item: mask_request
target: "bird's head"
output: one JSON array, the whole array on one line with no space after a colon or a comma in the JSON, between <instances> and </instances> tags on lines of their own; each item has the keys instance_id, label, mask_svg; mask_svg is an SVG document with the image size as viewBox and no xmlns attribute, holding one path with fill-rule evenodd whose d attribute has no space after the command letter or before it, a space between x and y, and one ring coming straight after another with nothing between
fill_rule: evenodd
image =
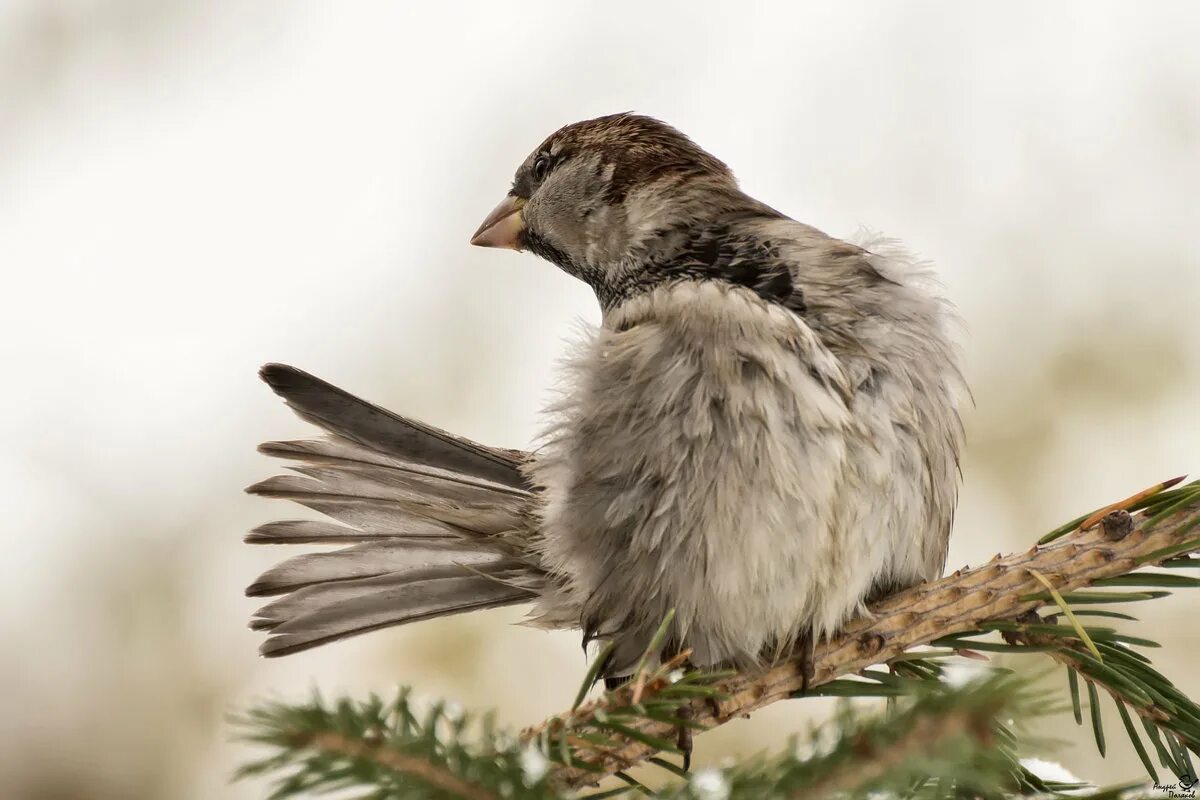
<instances>
[{"instance_id":1,"label":"bird's head","mask_svg":"<svg viewBox=\"0 0 1200 800\"><path fill-rule=\"evenodd\" d=\"M618 286L638 279L638 274L686 242L689 229L753 203L740 192L730 169L673 127L649 117L623 113L571 124L555 132L530 154L516 171L511 190L477 230L470 243L482 246L530 250L591 285L603 302Z\"/></svg>"}]
</instances>

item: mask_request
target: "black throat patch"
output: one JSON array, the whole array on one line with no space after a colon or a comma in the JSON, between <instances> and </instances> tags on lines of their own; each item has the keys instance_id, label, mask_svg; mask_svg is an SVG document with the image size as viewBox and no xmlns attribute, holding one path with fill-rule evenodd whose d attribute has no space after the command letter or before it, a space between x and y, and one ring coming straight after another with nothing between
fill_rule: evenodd
<instances>
[{"instance_id":1,"label":"black throat patch","mask_svg":"<svg viewBox=\"0 0 1200 800\"><path fill-rule=\"evenodd\" d=\"M665 258L649 260L644 267L629 274L626 279L615 284L589 280L589 276L580 276L592 285L603 308L608 310L630 298L668 284L683 281L716 281L749 289L766 301L780 305L799 315L804 315L806 311L802 290L795 284L788 262L781 257L778 246L771 239L738 232L731 223L687 230L686 245Z\"/></svg>"}]
</instances>

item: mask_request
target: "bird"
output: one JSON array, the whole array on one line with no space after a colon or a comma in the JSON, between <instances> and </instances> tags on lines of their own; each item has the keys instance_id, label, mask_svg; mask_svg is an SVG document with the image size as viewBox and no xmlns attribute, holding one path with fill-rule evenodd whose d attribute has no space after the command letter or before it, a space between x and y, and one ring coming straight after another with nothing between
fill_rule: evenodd
<instances>
[{"instance_id":1,"label":"bird","mask_svg":"<svg viewBox=\"0 0 1200 800\"><path fill-rule=\"evenodd\" d=\"M533 253L593 289L601 319L572 344L563 368L563 391L546 411L544 432L531 452L487 446L383 409L291 366L268 363L260 376L297 414L324 432L314 439L265 443L260 452L289 461L292 472L250 486L252 494L290 499L325 515L325 520L275 520L248 534L250 543L333 545L336 550L294 555L250 584L247 595L274 597L255 613L250 627L268 632L260 653L278 657L372 630L481 609L528 604L525 625L571 631L608 648L601 675L613 686L636 670L667 620L661 657L686 651L691 666L745 669L796 656L810 677L813 642L829 638L879 597L942 575L960 482L961 410L969 400L957 340L961 322L928 266L886 237L867 232L848 242L791 218L743 192L729 167L675 128L650 116L624 112L569 124L547 137L518 167L510 190L470 239L472 245Z\"/></svg>"}]
</instances>

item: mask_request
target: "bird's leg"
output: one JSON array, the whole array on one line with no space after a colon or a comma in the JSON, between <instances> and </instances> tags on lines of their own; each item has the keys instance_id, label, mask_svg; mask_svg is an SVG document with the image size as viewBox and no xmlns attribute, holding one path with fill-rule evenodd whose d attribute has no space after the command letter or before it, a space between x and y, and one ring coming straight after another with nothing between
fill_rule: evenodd
<instances>
[{"instance_id":1,"label":"bird's leg","mask_svg":"<svg viewBox=\"0 0 1200 800\"><path fill-rule=\"evenodd\" d=\"M693 750L693 736L691 727L687 724L693 717L692 710L684 704L676 712L676 717L682 722L677 730L676 745L682 755L682 770L687 773L690 769ZM670 660L667 654L679 649L669 645L662 653L661 657L664 662ZM697 668L688 660L684 660L680 667L685 672L691 671Z\"/></svg>"},{"instance_id":2,"label":"bird's leg","mask_svg":"<svg viewBox=\"0 0 1200 800\"><path fill-rule=\"evenodd\" d=\"M693 747L693 740L691 728L684 724L680 724L677 734L676 745L682 754L683 760L682 768L686 773L690 768ZM606 691L611 691L627 684L635 677L631 676L622 676L604 677ZM692 716L690 709L685 706L678 710L676 716L682 721L690 720Z\"/></svg>"},{"instance_id":3,"label":"bird's leg","mask_svg":"<svg viewBox=\"0 0 1200 800\"><path fill-rule=\"evenodd\" d=\"M691 710L688 706L683 706L678 709L676 716L686 724L681 724L677 734L676 745L682 754L682 770L687 773L690 769L693 750L693 738L692 729L685 723L693 718Z\"/></svg>"},{"instance_id":4,"label":"bird's leg","mask_svg":"<svg viewBox=\"0 0 1200 800\"><path fill-rule=\"evenodd\" d=\"M886 714L889 719L896 715L897 704L895 695L886 697ZM899 673L896 664L889 662L886 666L890 675L895 677L899 677Z\"/></svg>"},{"instance_id":5,"label":"bird's leg","mask_svg":"<svg viewBox=\"0 0 1200 800\"><path fill-rule=\"evenodd\" d=\"M795 643L794 652L797 664L801 672L801 684L800 693L806 693L812 683L815 672L815 637L811 629L807 629L800 633Z\"/></svg>"}]
</instances>

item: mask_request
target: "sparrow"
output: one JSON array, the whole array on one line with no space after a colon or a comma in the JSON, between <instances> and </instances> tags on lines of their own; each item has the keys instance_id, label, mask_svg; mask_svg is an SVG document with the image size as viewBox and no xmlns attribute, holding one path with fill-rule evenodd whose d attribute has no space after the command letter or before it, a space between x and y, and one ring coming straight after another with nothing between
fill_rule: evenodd
<instances>
[{"instance_id":1,"label":"sparrow","mask_svg":"<svg viewBox=\"0 0 1200 800\"><path fill-rule=\"evenodd\" d=\"M689 651L691 665L745 668L811 651L813 642L833 634L873 599L942 574L957 496L962 432L959 410L967 395L954 338L956 313L940 295L928 268L887 239L866 235L858 244L833 238L743 193L728 167L676 129L651 117L624 112L564 126L540 144L517 169L511 189L470 240L473 245L532 252L593 288L602 321L575 344L564 368L564 392L547 413L546 432L533 453L490 447L384 410L288 365L268 364L260 375L300 416L325 431L319 439L264 443L260 451L292 462L294 474L267 479L247 491L297 501L329 519L270 522L249 533L246 542L334 545L337 549L291 557L263 574L246 593L279 596L257 611L250 627L270 632L260 652L276 657L379 628L479 609L529 603L528 624L549 629L579 629L588 641L612 643L602 674L614 681L629 675L672 610L664 653Z\"/></svg>"}]
</instances>

